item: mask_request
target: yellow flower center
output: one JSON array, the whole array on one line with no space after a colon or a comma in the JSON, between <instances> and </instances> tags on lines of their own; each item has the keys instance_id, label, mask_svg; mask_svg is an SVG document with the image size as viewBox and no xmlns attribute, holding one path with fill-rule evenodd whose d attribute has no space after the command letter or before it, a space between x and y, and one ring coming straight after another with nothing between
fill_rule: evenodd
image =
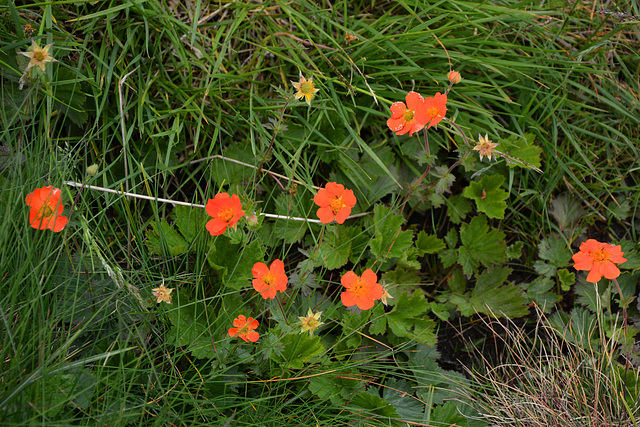
<instances>
[{"instance_id":1,"label":"yellow flower center","mask_svg":"<svg viewBox=\"0 0 640 427\"><path fill-rule=\"evenodd\" d=\"M413 120L414 118L414 111L408 110L404 113L403 118L406 121L404 122L409 122Z\"/></svg>"},{"instance_id":2,"label":"yellow flower center","mask_svg":"<svg viewBox=\"0 0 640 427\"><path fill-rule=\"evenodd\" d=\"M366 292L366 283L360 278L358 278L354 285L349 289L354 295L358 298L365 294Z\"/></svg>"},{"instance_id":3,"label":"yellow flower center","mask_svg":"<svg viewBox=\"0 0 640 427\"><path fill-rule=\"evenodd\" d=\"M274 275L271 273L267 273L264 277L263 275L262 281L267 287L271 287L274 282L275 284L276 279Z\"/></svg>"},{"instance_id":4,"label":"yellow flower center","mask_svg":"<svg viewBox=\"0 0 640 427\"><path fill-rule=\"evenodd\" d=\"M303 83L302 83L300 87L300 92L304 93L305 94L312 94L315 89L314 83L311 81L307 81Z\"/></svg>"},{"instance_id":5,"label":"yellow flower center","mask_svg":"<svg viewBox=\"0 0 640 427\"><path fill-rule=\"evenodd\" d=\"M54 211L50 205L46 204L42 206L38 212L38 218L49 218L53 216L54 215Z\"/></svg>"},{"instance_id":6,"label":"yellow flower center","mask_svg":"<svg viewBox=\"0 0 640 427\"><path fill-rule=\"evenodd\" d=\"M438 108L434 107L433 107L427 110L427 112L428 116L432 119L438 116L439 112Z\"/></svg>"},{"instance_id":7,"label":"yellow flower center","mask_svg":"<svg viewBox=\"0 0 640 427\"><path fill-rule=\"evenodd\" d=\"M226 208L228 209L221 210L218 215L218 218L222 219L223 221L228 222L234 217L234 212L233 208Z\"/></svg>"},{"instance_id":8,"label":"yellow flower center","mask_svg":"<svg viewBox=\"0 0 640 427\"><path fill-rule=\"evenodd\" d=\"M341 209L347 206L342 202L342 197L335 197L331 202L330 206L334 214L335 214Z\"/></svg>"},{"instance_id":9,"label":"yellow flower center","mask_svg":"<svg viewBox=\"0 0 640 427\"><path fill-rule=\"evenodd\" d=\"M600 250L592 252L592 258L594 262L602 262L608 260L609 258L608 254L604 248L601 248Z\"/></svg>"},{"instance_id":10,"label":"yellow flower center","mask_svg":"<svg viewBox=\"0 0 640 427\"><path fill-rule=\"evenodd\" d=\"M47 53L42 51L35 51L33 57L34 59L39 62L43 61L47 56Z\"/></svg>"},{"instance_id":11,"label":"yellow flower center","mask_svg":"<svg viewBox=\"0 0 640 427\"><path fill-rule=\"evenodd\" d=\"M319 323L317 319L315 317L311 317L307 319L306 320L306 325L308 329L314 330L318 327Z\"/></svg>"}]
</instances>

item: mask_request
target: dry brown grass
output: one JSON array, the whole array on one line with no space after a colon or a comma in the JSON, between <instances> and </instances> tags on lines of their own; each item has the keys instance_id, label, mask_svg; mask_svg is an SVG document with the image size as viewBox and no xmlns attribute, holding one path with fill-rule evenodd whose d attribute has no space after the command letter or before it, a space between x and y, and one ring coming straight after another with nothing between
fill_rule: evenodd
<instances>
[{"instance_id":1,"label":"dry brown grass","mask_svg":"<svg viewBox=\"0 0 640 427\"><path fill-rule=\"evenodd\" d=\"M486 322L504 350L504 363L492 363L479 352L480 364L468 373L474 378L471 397L477 409L492 426L594 426L636 426L640 406L638 400L638 377L639 371L636 367L624 366L617 362L617 346L608 338L602 338L595 319L582 333L588 335L588 340L575 340L577 334L582 332L567 328L561 331L553 327L543 313L538 312L538 321L533 330L529 331L512 323ZM581 346L575 342L593 342L594 337L598 338L595 345Z\"/></svg>"}]
</instances>

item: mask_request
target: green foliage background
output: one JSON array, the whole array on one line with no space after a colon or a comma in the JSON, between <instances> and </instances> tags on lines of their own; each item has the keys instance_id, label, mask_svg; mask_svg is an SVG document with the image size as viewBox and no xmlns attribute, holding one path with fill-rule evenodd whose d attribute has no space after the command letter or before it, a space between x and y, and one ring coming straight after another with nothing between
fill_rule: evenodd
<instances>
[{"instance_id":1,"label":"green foliage background","mask_svg":"<svg viewBox=\"0 0 640 427\"><path fill-rule=\"evenodd\" d=\"M1 354L0 411L7 425L406 425L486 425L464 396L470 381L451 360L468 358L469 349L454 348L452 324L473 330L483 317L529 319L533 303L551 313L557 329L580 323L566 313L602 319L604 334L615 332L619 307L627 306L629 319L637 319L637 236L639 115L638 6L587 1L296 1L159 1L23 3L0 0L0 199ZM449 92L447 119L424 135L396 136L386 126L390 106L413 89L427 96L448 90L448 70L460 70L463 80ZM622 295L608 282L596 290L571 268L571 254L588 236L621 245L628 260L619 279ZM313 194L331 180L355 191L359 217L342 225L277 219L262 214L315 219ZM349 269L359 274L372 267L394 298L365 312L348 311L340 302L340 276ZM60 234L30 229L25 198L35 187L62 187L69 226ZM246 215L237 228L215 238L206 233L204 210L159 202L158 197L201 205L221 191L240 195ZM263 300L250 288L251 266L278 258L285 261L290 288L276 300ZM239 314L260 318L260 340L254 345L228 338L228 329ZM25 52L34 39L42 46L51 43L55 62L24 77ZM310 105L293 99L292 84L300 74L311 77L320 90ZM483 135L500 144L498 160L481 162L472 146ZM299 319L310 308L322 312L323 326L313 335L299 334ZM156 305L150 291L163 283L174 290L173 305ZM149 196L149 201L64 184L70 181ZM635 330L632 320L616 342L632 355ZM85 173L91 164L99 165L96 176Z\"/></svg>"}]
</instances>

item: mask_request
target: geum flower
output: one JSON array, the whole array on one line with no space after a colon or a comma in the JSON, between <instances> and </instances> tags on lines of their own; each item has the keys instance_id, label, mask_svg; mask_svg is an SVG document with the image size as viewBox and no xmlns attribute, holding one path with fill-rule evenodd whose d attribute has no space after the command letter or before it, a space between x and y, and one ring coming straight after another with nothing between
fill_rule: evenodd
<instances>
[{"instance_id":1,"label":"geum flower","mask_svg":"<svg viewBox=\"0 0 640 427\"><path fill-rule=\"evenodd\" d=\"M300 321L301 329L300 333L309 332L309 335L313 335L319 326L323 325L325 323L320 321L322 311L314 313L309 307L306 317L302 317L298 316Z\"/></svg>"},{"instance_id":2,"label":"geum flower","mask_svg":"<svg viewBox=\"0 0 640 427\"><path fill-rule=\"evenodd\" d=\"M623 256L620 245L615 246L605 243L601 243L594 239L589 239L580 245L579 252L573 255L572 259L575 263L574 268L577 270L587 270L589 273L586 279L588 282L597 283L603 276L608 279L615 279L620 275L620 271L616 265L627 261Z\"/></svg>"},{"instance_id":3,"label":"geum flower","mask_svg":"<svg viewBox=\"0 0 640 427\"><path fill-rule=\"evenodd\" d=\"M172 288L168 288L163 284L157 288L152 289L152 293L157 299L157 303L164 302L168 304L172 304L172 299L171 294L174 289Z\"/></svg>"},{"instance_id":4,"label":"geum flower","mask_svg":"<svg viewBox=\"0 0 640 427\"><path fill-rule=\"evenodd\" d=\"M235 227L239 219L244 215L239 197L235 194L231 196L226 193L217 193L213 199L209 199L205 207L206 213L213 218L207 222L206 229L213 235L220 235L224 233L228 227Z\"/></svg>"},{"instance_id":5,"label":"geum flower","mask_svg":"<svg viewBox=\"0 0 640 427\"><path fill-rule=\"evenodd\" d=\"M479 152L480 161L482 161L484 156L488 157L489 161L496 157L496 152L495 148L500 144L490 141L487 133L484 138L479 134L479 141L477 145L472 149Z\"/></svg>"},{"instance_id":6,"label":"geum flower","mask_svg":"<svg viewBox=\"0 0 640 427\"><path fill-rule=\"evenodd\" d=\"M345 189L343 185L332 182L328 182L324 189L320 189L314 197L314 203L320 207L317 211L317 216L324 225L330 223L334 220L340 224L344 222L351 213L351 209L355 206L357 200L352 190Z\"/></svg>"},{"instance_id":7,"label":"geum flower","mask_svg":"<svg viewBox=\"0 0 640 427\"><path fill-rule=\"evenodd\" d=\"M49 50L53 44L46 45L43 49L34 41L32 41L32 45L28 51L19 53L29 58L29 62L26 69L25 68L25 73L33 67L38 66L44 73L45 69L46 63L51 62L57 62L57 60L53 58L49 52Z\"/></svg>"},{"instance_id":8,"label":"geum flower","mask_svg":"<svg viewBox=\"0 0 640 427\"><path fill-rule=\"evenodd\" d=\"M60 199L62 194L60 189L49 186L36 189L26 196L25 200L27 205L30 207L29 222L32 228L41 230L50 229L54 232L58 232L62 231L68 222L68 218L61 215L64 209Z\"/></svg>"},{"instance_id":9,"label":"geum flower","mask_svg":"<svg viewBox=\"0 0 640 427\"><path fill-rule=\"evenodd\" d=\"M353 271L346 272L341 278L341 283L347 290L341 294L341 301L347 308L355 305L362 310L367 310L373 307L375 300L381 299L384 293L381 285L377 281L377 275L370 269L366 269L363 273L361 277L357 276Z\"/></svg>"},{"instance_id":10,"label":"geum flower","mask_svg":"<svg viewBox=\"0 0 640 427\"><path fill-rule=\"evenodd\" d=\"M313 77L310 77L308 80L300 73L299 82L291 82L294 87L297 91L294 95L294 99L300 99L304 98L310 107L311 100L319 90L315 86L313 82Z\"/></svg>"},{"instance_id":11,"label":"geum flower","mask_svg":"<svg viewBox=\"0 0 640 427\"><path fill-rule=\"evenodd\" d=\"M424 108L424 98L416 92L412 91L406 95L406 103L398 101L392 104L390 108L391 114L391 118L387 119L387 124L391 131L396 132L396 135L403 135L407 133L411 136L415 132L420 131L430 121Z\"/></svg>"},{"instance_id":12,"label":"geum flower","mask_svg":"<svg viewBox=\"0 0 640 427\"><path fill-rule=\"evenodd\" d=\"M236 319L233 320L233 327L228 330L229 336L233 337L237 336L247 342L256 342L259 338L259 333L253 330L259 326L259 322L251 317L247 318L243 315L239 315Z\"/></svg>"},{"instance_id":13,"label":"geum flower","mask_svg":"<svg viewBox=\"0 0 640 427\"><path fill-rule=\"evenodd\" d=\"M436 93L434 97L425 98L422 109L420 110L420 114L424 114L426 117L427 129L438 124L445 116L447 110L446 106L447 100L447 96L440 93Z\"/></svg>"},{"instance_id":14,"label":"geum flower","mask_svg":"<svg viewBox=\"0 0 640 427\"><path fill-rule=\"evenodd\" d=\"M255 263L252 269L253 278L252 282L254 289L265 299L269 298L274 299L276 295L277 291L283 292L287 289L288 278L284 270L284 265L283 261L277 259L272 262L270 267L261 262Z\"/></svg>"}]
</instances>

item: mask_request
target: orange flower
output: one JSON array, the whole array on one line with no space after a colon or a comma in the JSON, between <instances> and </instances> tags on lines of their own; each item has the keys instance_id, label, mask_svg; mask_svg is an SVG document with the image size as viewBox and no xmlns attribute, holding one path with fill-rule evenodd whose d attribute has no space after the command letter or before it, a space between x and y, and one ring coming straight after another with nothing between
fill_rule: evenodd
<instances>
[{"instance_id":1,"label":"orange flower","mask_svg":"<svg viewBox=\"0 0 640 427\"><path fill-rule=\"evenodd\" d=\"M63 210L64 209L60 199L62 195L60 189L49 186L36 189L26 196L25 200L27 205L31 208L29 216L29 223L32 228L41 230L50 229L54 232L59 232L64 229L68 221L67 217L62 216Z\"/></svg>"},{"instance_id":2,"label":"orange flower","mask_svg":"<svg viewBox=\"0 0 640 427\"><path fill-rule=\"evenodd\" d=\"M233 322L233 328L228 329L229 336L233 337L237 336L247 342L256 342L259 338L259 333L253 330L259 326L259 322L251 317L247 318L243 315L239 315Z\"/></svg>"},{"instance_id":3,"label":"orange flower","mask_svg":"<svg viewBox=\"0 0 640 427\"><path fill-rule=\"evenodd\" d=\"M332 182L328 182L324 189L320 189L314 197L314 203L320 207L317 211L317 216L324 225L330 223L335 219L339 224L343 223L351 213L351 209L355 206L357 200L352 190L346 190L343 185Z\"/></svg>"},{"instance_id":4,"label":"orange flower","mask_svg":"<svg viewBox=\"0 0 640 427\"><path fill-rule=\"evenodd\" d=\"M435 97L429 97L424 100L423 109L423 113L422 114L426 115L425 123L428 123L427 129L438 124L446 115L446 111L447 95L436 93Z\"/></svg>"},{"instance_id":5,"label":"orange flower","mask_svg":"<svg viewBox=\"0 0 640 427\"><path fill-rule=\"evenodd\" d=\"M367 310L373 307L374 301L382 298L383 294L383 288L377 281L377 275L371 269L367 269L363 273L361 277L357 276L353 271L346 272L341 278L341 283L347 290L341 294L341 301L347 308L355 305L362 310Z\"/></svg>"},{"instance_id":6,"label":"orange flower","mask_svg":"<svg viewBox=\"0 0 640 427\"><path fill-rule=\"evenodd\" d=\"M577 270L587 270L589 273L586 279L588 282L597 283L603 276L608 279L615 279L621 274L616 265L628 261L622 257L623 253L620 245L615 246L605 243L601 243L593 239L589 239L580 245L580 251L571 257L575 263L574 268Z\"/></svg>"},{"instance_id":7,"label":"orange flower","mask_svg":"<svg viewBox=\"0 0 640 427\"><path fill-rule=\"evenodd\" d=\"M226 193L217 193L213 199L209 199L206 205L205 209L208 215L214 218L206 223L206 227L211 235L222 235L228 227L235 227L238 220L246 214L243 212L239 197L235 194L230 196Z\"/></svg>"},{"instance_id":8,"label":"orange flower","mask_svg":"<svg viewBox=\"0 0 640 427\"><path fill-rule=\"evenodd\" d=\"M421 130L430 119L426 114L424 107L424 98L416 92L412 91L406 95L406 105L402 102L396 102L392 104L390 108L391 114L391 118L387 120L387 124L390 129L398 135L402 135L408 132L411 137L414 132Z\"/></svg>"},{"instance_id":9,"label":"orange flower","mask_svg":"<svg viewBox=\"0 0 640 427\"><path fill-rule=\"evenodd\" d=\"M254 277L252 281L254 289L261 294L264 299L268 298L273 299L275 298L277 291L283 292L287 289L288 278L284 270L284 264L282 260L277 259L272 262L271 267L267 267L265 263L259 262L255 263L252 269L252 273Z\"/></svg>"}]
</instances>

